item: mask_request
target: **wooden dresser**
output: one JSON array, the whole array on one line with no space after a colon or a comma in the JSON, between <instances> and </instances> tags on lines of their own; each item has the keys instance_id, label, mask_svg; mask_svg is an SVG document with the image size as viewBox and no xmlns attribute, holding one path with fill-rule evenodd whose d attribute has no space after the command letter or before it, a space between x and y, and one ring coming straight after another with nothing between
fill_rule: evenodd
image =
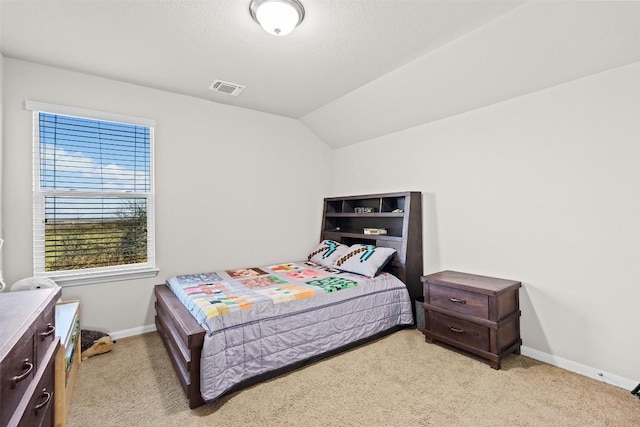
<instances>
[{"instance_id":1,"label":"wooden dresser","mask_svg":"<svg viewBox=\"0 0 640 427\"><path fill-rule=\"evenodd\" d=\"M54 422L54 362L60 339L55 334L55 304L61 293L61 288L48 288L5 293L0 293L0 376L1 380L0 391L0 426L52 426Z\"/></svg>"},{"instance_id":2,"label":"wooden dresser","mask_svg":"<svg viewBox=\"0 0 640 427\"><path fill-rule=\"evenodd\" d=\"M512 353L520 354L521 343L519 321L520 316L518 291L521 286L521 282L451 271L445 271L422 277L424 297L425 327L424 333L427 342L439 341L474 354L488 360L492 368L500 369L502 359Z\"/></svg>"}]
</instances>

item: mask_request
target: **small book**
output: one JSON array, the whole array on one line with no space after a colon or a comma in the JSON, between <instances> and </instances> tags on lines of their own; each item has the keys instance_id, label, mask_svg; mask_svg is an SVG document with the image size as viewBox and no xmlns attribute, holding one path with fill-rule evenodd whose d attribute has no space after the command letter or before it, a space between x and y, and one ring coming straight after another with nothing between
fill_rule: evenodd
<instances>
[{"instance_id":1,"label":"small book","mask_svg":"<svg viewBox=\"0 0 640 427\"><path fill-rule=\"evenodd\" d=\"M387 230L384 228L364 228L364 234L371 235L380 235L387 234Z\"/></svg>"}]
</instances>

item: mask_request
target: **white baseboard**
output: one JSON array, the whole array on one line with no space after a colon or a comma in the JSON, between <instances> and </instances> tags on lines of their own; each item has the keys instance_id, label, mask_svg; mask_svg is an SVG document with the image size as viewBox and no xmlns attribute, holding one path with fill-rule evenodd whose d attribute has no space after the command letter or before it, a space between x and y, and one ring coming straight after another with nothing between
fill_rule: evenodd
<instances>
[{"instance_id":1,"label":"white baseboard","mask_svg":"<svg viewBox=\"0 0 640 427\"><path fill-rule=\"evenodd\" d=\"M637 386L637 381L626 378L569 360L565 359L528 347L522 345L521 350L521 354L557 367L586 376L587 377L631 391Z\"/></svg>"},{"instance_id":2,"label":"white baseboard","mask_svg":"<svg viewBox=\"0 0 640 427\"><path fill-rule=\"evenodd\" d=\"M155 323L150 325L147 325L140 327L133 328L119 331L111 332L108 334L115 340L120 339L128 337L156 331L156 327Z\"/></svg>"}]
</instances>

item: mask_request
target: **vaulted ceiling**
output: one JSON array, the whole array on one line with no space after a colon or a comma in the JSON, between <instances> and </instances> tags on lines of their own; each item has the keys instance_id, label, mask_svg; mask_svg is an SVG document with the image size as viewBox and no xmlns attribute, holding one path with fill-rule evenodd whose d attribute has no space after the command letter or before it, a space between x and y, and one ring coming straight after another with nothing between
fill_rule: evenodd
<instances>
[{"instance_id":1,"label":"vaulted ceiling","mask_svg":"<svg viewBox=\"0 0 640 427\"><path fill-rule=\"evenodd\" d=\"M276 37L268 34L250 18L248 0L170 0L146 1L102 0L0 0L0 50L5 57L15 58L299 119L332 147L340 147L413 126L437 120L577 78L640 60L640 2L445 0L302 0L306 14L301 25L288 36ZM208 90L215 78L247 86L238 98Z\"/></svg>"}]
</instances>

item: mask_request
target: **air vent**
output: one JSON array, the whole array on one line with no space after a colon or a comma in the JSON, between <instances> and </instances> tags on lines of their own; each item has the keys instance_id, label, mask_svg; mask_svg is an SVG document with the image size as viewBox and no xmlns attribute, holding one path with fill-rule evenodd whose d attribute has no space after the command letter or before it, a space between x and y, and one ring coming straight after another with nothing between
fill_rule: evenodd
<instances>
[{"instance_id":1,"label":"air vent","mask_svg":"<svg viewBox=\"0 0 640 427\"><path fill-rule=\"evenodd\" d=\"M215 80L212 84L209 89L215 91L223 93L230 95L237 96L245 89L245 86L219 80Z\"/></svg>"}]
</instances>

